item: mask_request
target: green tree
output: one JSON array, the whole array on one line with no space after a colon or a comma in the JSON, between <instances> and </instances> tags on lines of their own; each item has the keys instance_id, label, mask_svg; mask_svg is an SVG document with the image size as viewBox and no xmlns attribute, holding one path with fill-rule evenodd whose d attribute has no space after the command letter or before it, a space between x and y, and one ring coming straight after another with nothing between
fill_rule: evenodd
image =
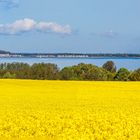
<instances>
[{"instance_id":1,"label":"green tree","mask_svg":"<svg viewBox=\"0 0 140 140\"><path fill-rule=\"evenodd\" d=\"M59 78L62 80L76 80L77 78L76 73L75 75L73 67L64 67L59 73Z\"/></svg>"},{"instance_id":2,"label":"green tree","mask_svg":"<svg viewBox=\"0 0 140 140\"><path fill-rule=\"evenodd\" d=\"M43 80L48 79L49 80L53 80L58 78L58 70L59 72L57 65L49 63L48 64L46 63L36 63L32 65L31 68L31 78L34 79L42 79Z\"/></svg>"},{"instance_id":3,"label":"green tree","mask_svg":"<svg viewBox=\"0 0 140 140\"><path fill-rule=\"evenodd\" d=\"M75 72L76 71L78 77L82 79L80 80L88 80L103 81L108 80L109 76L109 73L111 72L109 72L104 69L91 64L87 64L81 63L82 64L78 64L75 68Z\"/></svg>"},{"instance_id":4,"label":"green tree","mask_svg":"<svg viewBox=\"0 0 140 140\"><path fill-rule=\"evenodd\" d=\"M107 62L103 64L102 68L110 72L115 73L116 71L116 67L114 62L112 61L107 61Z\"/></svg>"},{"instance_id":5,"label":"green tree","mask_svg":"<svg viewBox=\"0 0 140 140\"><path fill-rule=\"evenodd\" d=\"M68 67L63 68L60 72L61 78L61 79L68 80L94 80L98 81L111 80L113 79L113 74L109 72L102 68L100 68L94 65L90 64L87 64L81 63L79 64L74 66Z\"/></svg>"},{"instance_id":6,"label":"green tree","mask_svg":"<svg viewBox=\"0 0 140 140\"><path fill-rule=\"evenodd\" d=\"M129 79L132 81L140 81L140 68L138 68L138 69L134 71L130 74Z\"/></svg>"},{"instance_id":7,"label":"green tree","mask_svg":"<svg viewBox=\"0 0 140 140\"><path fill-rule=\"evenodd\" d=\"M116 74L114 78L115 80L120 81L128 81L129 80L129 76L130 72L125 68L120 68Z\"/></svg>"},{"instance_id":8,"label":"green tree","mask_svg":"<svg viewBox=\"0 0 140 140\"><path fill-rule=\"evenodd\" d=\"M6 72L10 72L10 74L14 74L17 76L14 78L23 79L29 79L30 77L29 76L30 66L28 64L24 63L2 63L4 64L0 64L0 73L1 75L3 72L3 76Z\"/></svg>"},{"instance_id":9,"label":"green tree","mask_svg":"<svg viewBox=\"0 0 140 140\"><path fill-rule=\"evenodd\" d=\"M14 74L9 73L11 72L6 72L3 76L3 78L9 79L13 79L16 78L16 75Z\"/></svg>"}]
</instances>

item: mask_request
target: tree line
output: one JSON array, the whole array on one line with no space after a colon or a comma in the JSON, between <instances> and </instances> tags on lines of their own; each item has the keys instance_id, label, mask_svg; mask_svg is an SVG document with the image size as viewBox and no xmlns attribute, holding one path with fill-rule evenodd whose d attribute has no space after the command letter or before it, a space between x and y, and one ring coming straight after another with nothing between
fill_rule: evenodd
<instances>
[{"instance_id":1,"label":"tree line","mask_svg":"<svg viewBox=\"0 0 140 140\"><path fill-rule=\"evenodd\" d=\"M120 68L118 71L113 61L106 61L108 62L104 63L102 67L99 67L95 65L91 64L87 64L81 63L77 65L65 67L61 69L60 70L56 64L48 63L35 63L32 65L30 65L26 63L1 63L0 66L0 78L3 79L7 78L10 79L27 79L46 80L81 80L100 81L140 81L140 68L137 69L133 71L130 71L125 68Z\"/></svg>"}]
</instances>

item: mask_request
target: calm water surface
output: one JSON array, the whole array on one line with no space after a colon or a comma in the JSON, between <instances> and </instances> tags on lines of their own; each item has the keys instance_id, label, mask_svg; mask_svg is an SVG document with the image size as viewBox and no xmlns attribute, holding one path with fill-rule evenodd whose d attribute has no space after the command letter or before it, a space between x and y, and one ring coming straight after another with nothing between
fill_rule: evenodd
<instances>
[{"instance_id":1,"label":"calm water surface","mask_svg":"<svg viewBox=\"0 0 140 140\"><path fill-rule=\"evenodd\" d=\"M123 58L117 59L119 58L115 59L99 58L95 59L91 58L75 58L77 59L73 58L0 58L0 63L5 63L20 62L29 63L27 64L39 63L43 62L46 63L53 63L57 64L59 68L62 68L66 66L70 66L75 65L79 63L87 63L94 64L98 66L102 66L105 62L110 60L114 61L117 67L117 69L122 68L120 67L124 67L130 70L134 70L135 69L140 68L140 58L138 59L134 59L136 58L132 59L128 58L129 59L121 59Z\"/></svg>"}]
</instances>

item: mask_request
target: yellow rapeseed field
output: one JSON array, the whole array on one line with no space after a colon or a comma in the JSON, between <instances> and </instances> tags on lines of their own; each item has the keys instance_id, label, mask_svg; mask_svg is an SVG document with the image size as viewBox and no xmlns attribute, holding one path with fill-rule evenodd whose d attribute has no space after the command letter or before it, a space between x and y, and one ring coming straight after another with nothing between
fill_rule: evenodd
<instances>
[{"instance_id":1,"label":"yellow rapeseed field","mask_svg":"<svg viewBox=\"0 0 140 140\"><path fill-rule=\"evenodd\" d=\"M95 140L140 140L140 82L93 82L71 81L43 81L21 80L0 80L0 139L5 138L13 138L54 139L64 139L86 140L90 139Z\"/></svg>"}]
</instances>

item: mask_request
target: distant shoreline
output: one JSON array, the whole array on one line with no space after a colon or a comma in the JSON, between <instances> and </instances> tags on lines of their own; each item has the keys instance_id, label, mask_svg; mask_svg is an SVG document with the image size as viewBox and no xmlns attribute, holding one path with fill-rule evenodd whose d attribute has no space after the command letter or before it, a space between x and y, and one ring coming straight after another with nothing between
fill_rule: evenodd
<instances>
[{"instance_id":1,"label":"distant shoreline","mask_svg":"<svg viewBox=\"0 0 140 140\"><path fill-rule=\"evenodd\" d=\"M26 58L29 59L35 59L33 58L40 59L115 59L113 60L118 59L138 59L139 61L140 57L12 57L14 56L10 57L12 56L8 57L1 57L0 55L1 60L2 58L9 59L14 59L12 58L19 59L23 59L21 58L26 59Z\"/></svg>"},{"instance_id":2,"label":"distant shoreline","mask_svg":"<svg viewBox=\"0 0 140 140\"><path fill-rule=\"evenodd\" d=\"M128 59L126 58L130 59L128 58L140 59L140 54L133 54L117 53L19 53L3 52L4 51L0 52L0 58L86 58L101 59L105 58L106 59L121 59L125 58Z\"/></svg>"}]
</instances>

